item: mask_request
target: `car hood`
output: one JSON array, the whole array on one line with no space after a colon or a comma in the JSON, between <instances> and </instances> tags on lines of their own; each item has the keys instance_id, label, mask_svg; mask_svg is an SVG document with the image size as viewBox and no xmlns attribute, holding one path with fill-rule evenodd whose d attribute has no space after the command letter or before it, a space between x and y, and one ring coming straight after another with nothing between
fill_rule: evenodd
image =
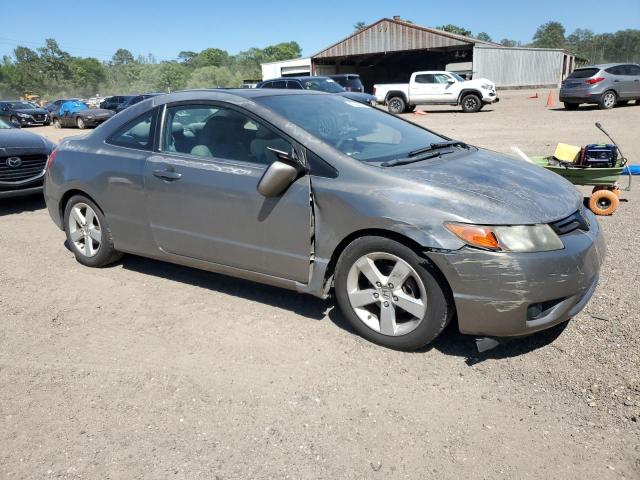
<instances>
[{"instance_id":1,"label":"car hood","mask_svg":"<svg viewBox=\"0 0 640 480\"><path fill-rule=\"evenodd\" d=\"M375 100L375 97L367 93L348 91L338 93L338 95L363 103L370 103Z\"/></svg>"},{"instance_id":2,"label":"car hood","mask_svg":"<svg viewBox=\"0 0 640 480\"><path fill-rule=\"evenodd\" d=\"M408 165L384 168L391 175L412 182L426 200L433 208L450 213L454 220L482 224L526 224L547 223L567 217L580 208L582 197L576 188L562 177L541 167L484 149L470 152L447 154L439 158Z\"/></svg>"},{"instance_id":3,"label":"car hood","mask_svg":"<svg viewBox=\"0 0 640 480\"><path fill-rule=\"evenodd\" d=\"M39 135L19 129L0 129L0 155L15 153L15 150L45 150L47 155L51 149L53 144Z\"/></svg>"}]
</instances>

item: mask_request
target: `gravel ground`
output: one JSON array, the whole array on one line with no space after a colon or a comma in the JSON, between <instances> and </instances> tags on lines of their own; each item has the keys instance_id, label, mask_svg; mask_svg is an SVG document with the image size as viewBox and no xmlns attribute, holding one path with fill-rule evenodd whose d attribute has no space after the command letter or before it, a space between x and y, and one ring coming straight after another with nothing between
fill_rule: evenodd
<instances>
[{"instance_id":1,"label":"gravel ground","mask_svg":"<svg viewBox=\"0 0 640 480\"><path fill-rule=\"evenodd\" d=\"M638 189L627 194L616 215L600 219L609 247L599 287L585 310L564 326L477 355L473 340L450 328L429 348L413 354L378 348L353 334L331 302L217 275L130 256L111 268L94 270L81 267L63 245L64 237L49 219L40 197L1 201L0 210L0 478L110 478L245 479L250 478L567 479L640 479L640 392L638 214ZM602 112L591 108L574 112L545 108L546 91L536 100L528 99L529 91L501 92L502 102L475 115L444 107L427 108L428 114L406 116L435 130L489 148L507 152L513 144L530 153L549 153L557 141L580 144L605 140L591 125L600 119L636 163L640 163L639 105ZM77 131L33 128L55 139Z\"/></svg>"}]
</instances>

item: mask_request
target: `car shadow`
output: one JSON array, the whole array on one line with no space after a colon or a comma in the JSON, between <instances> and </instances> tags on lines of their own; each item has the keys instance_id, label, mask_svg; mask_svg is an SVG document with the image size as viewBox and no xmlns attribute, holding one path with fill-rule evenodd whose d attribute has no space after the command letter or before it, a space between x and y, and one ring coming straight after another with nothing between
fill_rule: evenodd
<instances>
[{"instance_id":1,"label":"car shadow","mask_svg":"<svg viewBox=\"0 0 640 480\"><path fill-rule=\"evenodd\" d=\"M297 314L316 320L324 319L327 311L332 305L331 300L323 300L316 297L233 277L161 261L133 255L127 255L119 262L124 269L147 275L151 275L197 287L218 292L256 302L289 310Z\"/></svg>"},{"instance_id":2,"label":"car shadow","mask_svg":"<svg viewBox=\"0 0 640 480\"><path fill-rule=\"evenodd\" d=\"M404 113L400 115L405 115L409 116L414 115L424 115L452 113L464 113L459 107L455 109L437 110L417 110L414 112ZM486 108L474 113L479 114L491 112L495 110ZM419 111L421 113L415 113Z\"/></svg>"},{"instance_id":3,"label":"car shadow","mask_svg":"<svg viewBox=\"0 0 640 480\"><path fill-rule=\"evenodd\" d=\"M3 199L0 199L0 217L10 215L18 214L24 212L35 211L47 208L42 193L32 194L32 195L16 197L11 197Z\"/></svg>"}]
</instances>

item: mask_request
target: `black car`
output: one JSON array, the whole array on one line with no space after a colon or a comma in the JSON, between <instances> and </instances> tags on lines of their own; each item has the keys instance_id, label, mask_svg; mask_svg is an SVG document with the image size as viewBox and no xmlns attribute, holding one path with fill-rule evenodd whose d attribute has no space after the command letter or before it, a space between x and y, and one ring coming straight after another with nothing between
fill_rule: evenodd
<instances>
[{"instance_id":1,"label":"black car","mask_svg":"<svg viewBox=\"0 0 640 480\"><path fill-rule=\"evenodd\" d=\"M132 105L133 105L153 96L162 95L161 93L147 93L143 94L130 97L130 98L116 107L116 113L118 113Z\"/></svg>"},{"instance_id":2,"label":"black car","mask_svg":"<svg viewBox=\"0 0 640 480\"><path fill-rule=\"evenodd\" d=\"M4 101L0 102L0 119L4 120L9 123L14 123L21 126L34 126L49 125L51 121L49 112L43 108L38 107L32 102L15 100L17 101Z\"/></svg>"},{"instance_id":3,"label":"black car","mask_svg":"<svg viewBox=\"0 0 640 480\"><path fill-rule=\"evenodd\" d=\"M74 109L70 111L66 111L62 112L65 101L58 110L54 111L51 115L53 125L57 128L68 127L76 127L80 129L84 129L88 127L95 127L112 117L115 113L113 111L104 109L90 109L85 103L78 101L73 101Z\"/></svg>"},{"instance_id":4,"label":"black car","mask_svg":"<svg viewBox=\"0 0 640 480\"><path fill-rule=\"evenodd\" d=\"M117 111L118 107L124 103L127 102L135 96L129 95L118 95L116 96L111 96L106 98L101 102L99 106L101 109L105 109L115 111Z\"/></svg>"},{"instance_id":5,"label":"black car","mask_svg":"<svg viewBox=\"0 0 640 480\"><path fill-rule=\"evenodd\" d=\"M9 197L41 192L43 183L46 162L48 157L55 145L47 139L39 135L25 131L0 119L0 198Z\"/></svg>"},{"instance_id":6,"label":"black car","mask_svg":"<svg viewBox=\"0 0 640 480\"><path fill-rule=\"evenodd\" d=\"M329 77L338 83L347 91L360 92L364 92L364 86L358 74L336 74L334 75L330 75Z\"/></svg>"},{"instance_id":7,"label":"black car","mask_svg":"<svg viewBox=\"0 0 640 480\"><path fill-rule=\"evenodd\" d=\"M48 102L43 108L47 110L51 116L54 111L58 111L61 105L66 102L69 101L81 101L80 99L76 98L71 98L69 99L59 99Z\"/></svg>"},{"instance_id":8,"label":"black car","mask_svg":"<svg viewBox=\"0 0 640 480\"><path fill-rule=\"evenodd\" d=\"M376 101L375 96L360 92L348 91L333 79L325 76L302 76L300 77L285 77L267 80L259 83L256 88L296 89L313 90L336 94L367 105L375 105Z\"/></svg>"}]
</instances>

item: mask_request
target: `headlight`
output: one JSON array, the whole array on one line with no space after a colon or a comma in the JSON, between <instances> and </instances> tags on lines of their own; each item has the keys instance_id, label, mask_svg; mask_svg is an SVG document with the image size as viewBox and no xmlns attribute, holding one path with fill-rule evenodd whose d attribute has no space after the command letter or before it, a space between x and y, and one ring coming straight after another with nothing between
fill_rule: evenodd
<instances>
[{"instance_id":1,"label":"headlight","mask_svg":"<svg viewBox=\"0 0 640 480\"><path fill-rule=\"evenodd\" d=\"M28 114L20 113L18 113L18 116L22 118L28 118L29 116Z\"/></svg>"},{"instance_id":2,"label":"headlight","mask_svg":"<svg viewBox=\"0 0 640 480\"><path fill-rule=\"evenodd\" d=\"M488 90L493 90L493 85L488 84L484 84L480 86L483 87L481 88Z\"/></svg>"},{"instance_id":3,"label":"headlight","mask_svg":"<svg viewBox=\"0 0 640 480\"><path fill-rule=\"evenodd\" d=\"M564 245L556 233L546 224L511 226L486 226L457 223L446 223L445 227L468 245L494 251L523 252L537 252L563 249Z\"/></svg>"},{"instance_id":4,"label":"headlight","mask_svg":"<svg viewBox=\"0 0 640 480\"><path fill-rule=\"evenodd\" d=\"M92 115L89 115L85 118L90 119L94 118L93 117Z\"/></svg>"}]
</instances>

